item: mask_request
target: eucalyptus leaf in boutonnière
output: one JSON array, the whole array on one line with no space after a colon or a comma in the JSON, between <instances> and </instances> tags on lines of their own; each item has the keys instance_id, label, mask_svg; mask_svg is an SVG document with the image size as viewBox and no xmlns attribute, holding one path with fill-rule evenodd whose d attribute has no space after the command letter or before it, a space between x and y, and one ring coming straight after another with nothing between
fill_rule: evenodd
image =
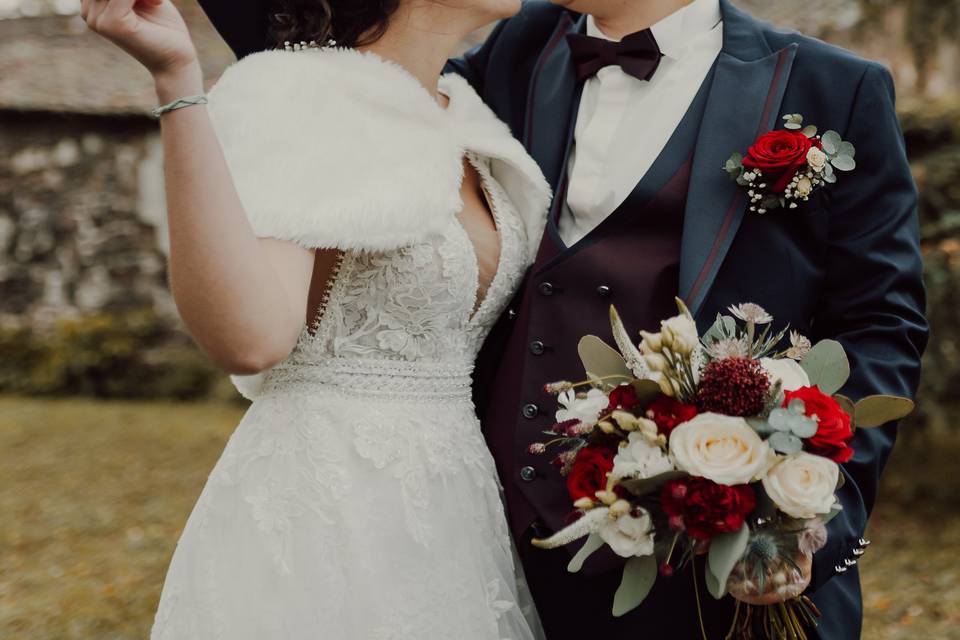
<instances>
[{"instance_id":1,"label":"eucalyptus leaf in boutonni\u00e8re","mask_svg":"<svg viewBox=\"0 0 960 640\"><path fill-rule=\"evenodd\" d=\"M789 114L784 116L784 129L769 132L759 137L745 154L734 153L723 167L738 185L746 189L750 202L750 210L762 214L777 208L797 208L800 202L806 202L817 189L837 182L836 171L849 172L856 168L854 144L843 140L837 132L830 130L820 135L818 127L811 125L804 126L802 114Z\"/></svg>"}]
</instances>

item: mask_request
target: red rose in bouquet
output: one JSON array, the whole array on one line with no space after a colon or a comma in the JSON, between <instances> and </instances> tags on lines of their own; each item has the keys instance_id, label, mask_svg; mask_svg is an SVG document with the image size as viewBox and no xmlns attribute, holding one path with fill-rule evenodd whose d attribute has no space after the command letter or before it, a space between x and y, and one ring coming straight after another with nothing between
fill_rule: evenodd
<instances>
[{"instance_id":1,"label":"red rose in bouquet","mask_svg":"<svg viewBox=\"0 0 960 640\"><path fill-rule=\"evenodd\" d=\"M802 387L794 391L785 392L784 407L788 406L793 399L803 400L805 407L805 414L810 417L817 416L818 428L815 435L806 440L806 448L811 452L828 458L838 463L848 462L853 456L854 450L847 444L852 438L851 418L833 398L823 393L815 387Z\"/></svg>"},{"instance_id":2,"label":"red rose in bouquet","mask_svg":"<svg viewBox=\"0 0 960 640\"><path fill-rule=\"evenodd\" d=\"M616 450L611 448L602 447L584 447L577 454L567 478L567 487L572 500L576 501L584 497L595 499L596 492L606 489L607 475L613 469Z\"/></svg>"},{"instance_id":3,"label":"red rose in bouquet","mask_svg":"<svg viewBox=\"0 0 960 640\"><path fill-rule=\"evenodd\" d=\"M646 415L656 423L659 432L668 438L675 427L694 418L698 413L696 406L683 403L676 399L665 395L661 395L648 405Z\"/></svg>"},{"instance_id":4,"label":"red rose in bouquet","mask_svg":"<svg viewBox=\"0 0 960 640\"><path fill-rule=\"evenodd\" d=\"M820 140L809 138L801 131L789 130L777 130L764 134L749 148L747 156L742 161L743 166L749 169L757 169L762 172L763 180L768 186L770 192L778 194L784 192L794 177L807 163L807 155L812 147L821 148Z\"/></svg>"},{"instance_id":5,"label":"red rose in bouquet","mask_svg":"<svg viewBox=\"0 0 960 640\"><path fill-rule=\"evenodd\" d=\"M684 530L692 537L699 540L709 540L719 534L737 531L743 526L746 516L756 508L756 496L753 488L748 485L727 486L718 484L704 478L694 477L668 482L664 487L661 494L661 504L669 518L671 529Z\"/></svg>"},{"instance_id":6,"label":"red rose in bouquet","mask_svg":"<svg viewBox=\"0 0 960 640\"><path fill-rule=\"evenodd\" d=\"M636 391L633 385L625 384L617 387L612 390L609 395L609 404L607 408L607 412L611 412L618 409L629 411L636 407L639 403Z\"/></svg>"}]
</instances>

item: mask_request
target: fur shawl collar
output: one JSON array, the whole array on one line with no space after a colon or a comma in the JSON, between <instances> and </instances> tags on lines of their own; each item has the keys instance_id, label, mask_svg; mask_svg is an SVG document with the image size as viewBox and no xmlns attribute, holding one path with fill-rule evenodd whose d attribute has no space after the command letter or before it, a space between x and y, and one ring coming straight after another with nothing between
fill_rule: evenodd
<instances>
[{"instance_id":1,"label":"fur shawl collar","mask_svg":"<svg viewBox=\"0 0 960 640\"><path fill-rule=\"evenodd\" d=\"M305 247L381 251L404 246L442 232L462 207L460 189L463 176L462 156L469 150L490 160L492 172L511 197L525 222L531 256L539 243L552 194L537 165L463 78L451 75L441 78L440 89L451 100L448 109L441 108L416 79L402 68L375 55L344 49L294 51L268 51L250 55L228 69L209 93L209 113L242 202L257 235L293 241Z\"/></svg>"}]
</instances>

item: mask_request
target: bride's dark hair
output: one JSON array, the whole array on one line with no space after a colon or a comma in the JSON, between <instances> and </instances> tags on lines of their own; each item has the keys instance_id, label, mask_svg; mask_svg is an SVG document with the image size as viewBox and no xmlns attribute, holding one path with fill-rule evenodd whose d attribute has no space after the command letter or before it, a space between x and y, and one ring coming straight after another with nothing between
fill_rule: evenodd
<instances>
[{"instance_id":1,"label":"bride's dark hair","mask_svg":"<svg viewBox=\"0 0 960 640\"><path fill-rule=\"evenodd\" d=\"M371 44L380 38L386 30L391 16L397 10L400 0L272 0L271 21L271 33L276 44L281 47L284 43L315 42L322 45L332 40L340 47L354 47Z\"/></svg>"}]
</instances>

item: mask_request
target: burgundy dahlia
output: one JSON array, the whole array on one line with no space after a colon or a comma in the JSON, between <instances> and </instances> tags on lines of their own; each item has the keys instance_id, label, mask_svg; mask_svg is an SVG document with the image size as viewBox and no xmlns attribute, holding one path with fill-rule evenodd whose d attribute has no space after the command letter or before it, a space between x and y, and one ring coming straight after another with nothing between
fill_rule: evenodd
<instances>
[{"instance_id":1,"label":"burgundy dahlia","mask_svg":"<svg viewBox=\"0 0 960 640\"><path fill-rule=\"evenodd\" d=\"M754 489L748 485L726 486L717 484L704 478L692 477L669 482L663 488L661 494L661 504L669 519L670 527L677 531L685 531L692 537L698 540L709 540L719 534L737 531L743 526L746 516L756 508L756 495Z\"/></svg>"},{"instance_id":2,"label":"burgundy dahlia","mask_svg":"<svg viewBox=\"0 0 960 640\"><path fill-rule=\"evenodd\" d=\"M693 419L698 414L696 406L685 404L674 398L661 394L647 407L646 416L655 422L661 435L669 437L674 428L683 423Z\"/></svg>"},{"instance_id":3,"label":"burgundy dahlia","mask_svg":"<svg viewBox=\"0 0 960 640\"><path fill-rule=\"evenodd\" d=\"M697 406L700 412L710 412L733 416L753 416L761 412L771 385L769 376L758 361L750 358L727 358L711 362L704 369L697 394Z\"/></svg>"}]
</instances>

